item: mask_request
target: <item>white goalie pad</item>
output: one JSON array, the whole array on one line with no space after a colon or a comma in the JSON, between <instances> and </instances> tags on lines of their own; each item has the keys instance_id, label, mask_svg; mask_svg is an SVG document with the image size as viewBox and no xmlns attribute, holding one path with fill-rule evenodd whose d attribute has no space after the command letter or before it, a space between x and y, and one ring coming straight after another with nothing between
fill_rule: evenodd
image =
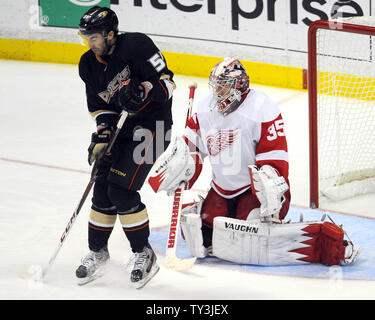
<instances>
[{"instance_id":1,"label":"white goalie pad","mask_svg":"<svg viewBox=\"0 0 375 320\"><path fill-rule=\"evenodd\" d=\"M148 180L152 188L155 192L166 191L169 196L178 188L181 183L187 182L194 177L196 169L196 161L182 137L177 137L171 150L162 155L160 160L158 161L159 165L151 172Z\"/></svg>"},{"instance_id":2,"label":"white goalie pad","mask_svg":"<svg viewBox=\"0 0 375 320\"><path fill-rule=\"evenodd\" d=\"M277 226L270 223L262 223L259 221L245 221L223 217L218 217L214 219L213 246L212 244L213 255L221 259L241 264L270 265L281 265L299 263L306 263L297 260L300 255L289 251L297 248L296 244L309 239L302 236L301 228L295 228L295 225L286 225L282 237L278 237L278 230Z\"/></svg>"},{"instance_id":3,"label":"white goalie pad","mask_svg":"<svg viewBox=\"0 0 375 320\"><path fill-rule=\"evenodd\" d=\"M200 214L201 206L202 208L203 199L200 199L200 201L189 204L182 209L180 223L182 232L187 246L191 254L195 257L199 258L203 258L207 256L208 251L203 245L203 237L201 228L202 226L202 220Z\"/></svg>"},{"instance_id":4,"label":"white goalie pad","mask_svg":"<svg viewBox=\"0 0 375 320\"><path fill-rule=\"evenodd\" d=\"M241 264L268 265L281 265L302 264L316 262L328 265L347 263L354 263L358 255L360 248L353 246L352 242L343 241L343 230L337 226L328 222L321 221L277 224L267 222L253 221L246 221L223 217L216 217L214 220L214 226L212 246L212 254L221 259Z\"/></svg>"},{"instance_id":5,"label":"white goalie pad","mask_svg":"<svg viewBox=\"0 0 375 320\"><path fill-rule=\"evenodd\" d=\"M283 177L278 175L277 171L272 167L268 165L264 165L259 170L256 166L248 165L251 181L252 189L261 204L260 209L260 217L271 217L278 219L278 215L282 206L284 199L283 194L290 188Z\"/></svg>"}]
</instances>

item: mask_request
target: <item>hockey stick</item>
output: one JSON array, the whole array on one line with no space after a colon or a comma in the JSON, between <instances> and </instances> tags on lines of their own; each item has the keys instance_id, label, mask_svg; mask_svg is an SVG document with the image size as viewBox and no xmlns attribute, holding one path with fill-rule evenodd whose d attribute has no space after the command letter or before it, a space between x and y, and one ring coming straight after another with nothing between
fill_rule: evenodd
<instances>
[{"instance_id":1,"label":"hockey stick","mask_svg":"<svg viewBox=\"0 0 375 320\"><path fill-rule=\"evenodd\" d=\"M196 260L196 257L187 259L181 259L176 256L177 242L178 232L178 228L180 224L180 216L182 201L183 191L186 186L184 182L175 190L174 196L172 212L170 227L168 237L166 252L166 259L165 266L170 269L181 271L190 269L194 264ZM193 103L195 91L197 87L196 83L189 86L189 106L186 119L185 126L186 127L192 112Z\"/></svg>"},{"instance_id":2,"label":"hockey stick","mask_svg":"<svg viewBox=\"0 0 375 320\"><path fill-rule=\"evenodd\" d=\"M106 148L99 154L94 164L92 171L90 180L81 198L63 233L59 240L59 243L48 263L41 271L40 274L34 272L33 279L36 280L43 280L53 264L58 254L80 211L86 199L92 188L97 177L98 169L98 164L100 160L105 154L110 152L126 119L129 112L123 111L119 120L117 124L117 128L110 142Z\"/></svg>"}]
</instances>

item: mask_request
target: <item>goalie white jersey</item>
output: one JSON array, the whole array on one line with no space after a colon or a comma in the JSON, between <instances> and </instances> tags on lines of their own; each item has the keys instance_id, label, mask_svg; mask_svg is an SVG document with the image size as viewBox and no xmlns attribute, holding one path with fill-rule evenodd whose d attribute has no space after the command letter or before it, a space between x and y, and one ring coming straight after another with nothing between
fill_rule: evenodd
<instances>
[{"instance_id":1,"label":"goalie white jersey","mask_svg":"<svg viewBox=\"0 0 375 320\"><path fill-rule=\"evenodd\" d=\"M255 90L251 90L238 109L228 115L224 116L216 110L214 97L211 90L197 105L197 111L189 120L183 136L191 149L198 149L203 157L208 156L212 167L212 179L211 186L222 196L226 198L233 198L250 188L250 181L248 165L262 166L268 164L277 169L279 173L288 181L288 169L289 171L287 144L285 136L283 120L279 108L265 93Z\"/></svg>"}]
</instances>

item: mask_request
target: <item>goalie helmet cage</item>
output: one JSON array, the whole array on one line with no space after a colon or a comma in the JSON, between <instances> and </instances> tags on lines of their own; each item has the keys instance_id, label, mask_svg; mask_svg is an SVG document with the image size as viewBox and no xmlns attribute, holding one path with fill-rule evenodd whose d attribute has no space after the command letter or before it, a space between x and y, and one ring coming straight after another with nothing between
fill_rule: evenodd
<instances>
[{"instance_id":1,"label":"goalie helmet cage","mask_svg":"<svg viewBox=\"0 0 375 320\"><path fill-rule=\"evenodd\" d=\"M319 196L323 195L334 200L338 200L369 192L370 187L375 191L375 41L375 17L353 17L327 21L319 20L310 25L308 33L308 72L309 119L310 169L310 208L319 208Z\"/></svg>"}]
</instances>

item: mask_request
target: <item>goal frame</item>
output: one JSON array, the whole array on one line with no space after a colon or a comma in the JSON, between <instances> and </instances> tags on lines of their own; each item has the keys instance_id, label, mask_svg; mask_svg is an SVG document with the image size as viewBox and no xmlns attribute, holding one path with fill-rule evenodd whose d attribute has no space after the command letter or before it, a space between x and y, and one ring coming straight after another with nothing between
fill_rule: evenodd
<instances>
[{"instance_id":1,"label":"goal frame","mask_svg":"<svg viewBox=\"0 0 375 320\"><path fill-rule=\"evenodd\" d=\"M309 113L309 156L310 196L310 208L319 208L319 178L318 155L318 131L317 104L318 100L317 95L317 33L319 29L329 30L332 32L345 32L366 35L375 35L375 27L360 25L349 23L324 20L317 20L310 25L308 31L308 91Z\"/></svg>"}]
</instances>

